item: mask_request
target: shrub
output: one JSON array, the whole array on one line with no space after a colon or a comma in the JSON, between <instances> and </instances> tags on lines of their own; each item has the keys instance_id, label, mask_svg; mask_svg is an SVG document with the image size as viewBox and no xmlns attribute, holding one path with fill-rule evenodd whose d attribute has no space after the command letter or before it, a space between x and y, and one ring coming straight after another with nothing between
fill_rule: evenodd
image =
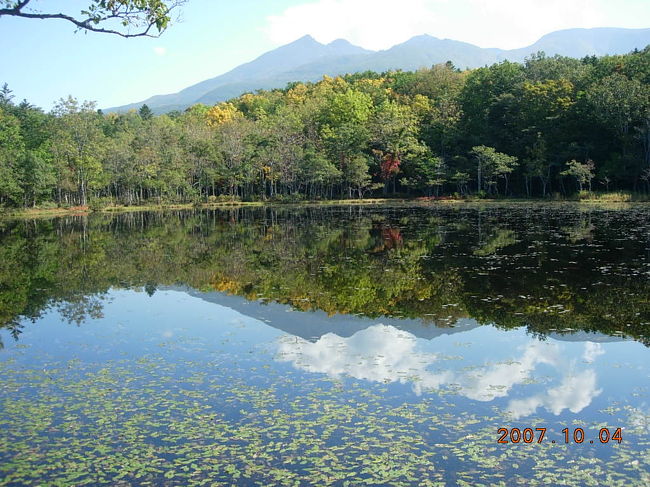
<instances>
[{"instance_id":1,"label":"shrub","mask_svg":"<svg viewBox=\"0 0 650 487\"><path fill-rule=\"evenodd\" d=\"M216 201L216 202L225 203L231 203L240 202L241 200L240 196L234 195L229 195L224 194L217 196Z\"/></svg>"},{"instance_id":2,"label":"shrub","mask_svg":"<svg viewBox=\"0 0 650 487\"><path fill-rule=\"evenodd\" d=\"M598 193L586 191L581 191L578 195L578 199L582 201L589 200L593 201L612 202L629 202L633 200L633 193L623 191L613 192Z\"/></svg>"},{"instance_id":3,"label":"shrub","mask_svg":"<svg viewBox=\"0 0 650 487\"><path fill-rule=\"evenodd\" d=\"M56 202L50 201L45 201L38 205L38 208L43 209L55 209L59 207L59 206Z\"/></svg>"},{"instance_id":4,"label":"shrub","mask_svg":"<svg viewBox=\"0 0 650 487\"><path fill-rule=\"evenodd\" d=\"M89 201L88 206L91 211L96 212L100 211L104 209L109 206L112 202L110 198L101 197L99 198L94 198Z\"/></svg>"},{"instance_id":5,"label":"shrub","mask_svg":"<svg viewBox=\"0 0 650 487\"><path fill-rule=\"evenodd\" d=\"M271 201L279 203L297 203L305 201L305 196L298 193L292 194L275 194Z\"/></svg>"}]
</instances>

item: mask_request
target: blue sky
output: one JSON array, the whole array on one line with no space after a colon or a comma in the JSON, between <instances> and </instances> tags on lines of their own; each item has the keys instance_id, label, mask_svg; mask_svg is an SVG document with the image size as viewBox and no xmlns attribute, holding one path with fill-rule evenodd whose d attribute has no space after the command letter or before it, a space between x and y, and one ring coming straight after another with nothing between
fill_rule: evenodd
<instances>
[{"instance_id":1,"label":"blue sky","mask_svg":"<svg viewBox=\"0 0 650 487\"><path fill-rule=\"evenodd\" d=\"M209 0L189 0L182 12L182 20L157 39L144 38L126 39L104 34L74 33L74 26L64 21L45 21L0 17L0 83L7 82L18 99L26 98L32 103L49 110L57 99L70 94L80 99L96 100L101 108L143 100L151 95L175 92L192 84L218 75L269 50L309 33L322 43L341 38L370 49L383 49L422 33L469 42L485 47L516 48L531 44L543 34L564 28L601 26L637 28L650 27L650 0L470 0L278 0L239 0L232 2ZM64 4L64 0L39 0L42 9ZM83 0L65 0L65 6L78 4L81 11Z\"/></svg>"}]
</instances>

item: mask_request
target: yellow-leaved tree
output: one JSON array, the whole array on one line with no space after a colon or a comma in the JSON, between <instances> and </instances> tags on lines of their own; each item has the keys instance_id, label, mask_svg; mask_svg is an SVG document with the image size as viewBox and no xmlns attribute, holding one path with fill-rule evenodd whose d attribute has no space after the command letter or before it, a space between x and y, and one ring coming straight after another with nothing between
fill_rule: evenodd
<instances>
[{"instance_id":1,"label":"yellow-leaved tree","mask_svg":"<svg viewBox=\"0 0 650 487\"><path fill-rule=\"evenodd\" d=\"M243 114L231 103L225 102L214 105L207 111L206 116L208 125L212 127L217 127L238 118L242 118Z\"/></svg>"}]
</instances>

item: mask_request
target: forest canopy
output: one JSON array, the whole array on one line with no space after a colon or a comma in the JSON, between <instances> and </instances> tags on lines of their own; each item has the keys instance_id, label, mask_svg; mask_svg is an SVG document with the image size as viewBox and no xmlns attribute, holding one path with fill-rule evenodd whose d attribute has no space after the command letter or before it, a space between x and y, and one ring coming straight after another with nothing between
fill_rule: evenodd
<instances>
[{"instance_id":1,"label":"forest canopy","mask_svg":"<svg viewBox=\"0 0 650 487\"><path fill-rule=\"evenodd\" d=\"M192 202L223 200L290 200L364 197L371 195L429 196L456 195L547 197L555 193L569 195L581 190L611 190L650 192L650 47L624 55L575 59L538 53L522 64L505 62L463 72L448 63L412 72L359 73L308 83L295 82L282 89L249 93L214 106L196 105L184 111L156 115L145 104L139 111L103 114L94 103L63 98L49 114L25 101L16 103L8 86L0 90L0 204L8 208L47 205L126 204Z\"/></svg>"}]
</instances>

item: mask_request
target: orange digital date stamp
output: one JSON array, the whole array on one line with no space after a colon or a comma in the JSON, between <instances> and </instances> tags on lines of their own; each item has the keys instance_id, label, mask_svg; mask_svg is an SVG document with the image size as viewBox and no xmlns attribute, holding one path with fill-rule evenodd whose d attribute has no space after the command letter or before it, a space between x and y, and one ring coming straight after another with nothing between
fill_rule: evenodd
<instances>
[{"instance_id":1,"label":"orange digital date stamp","mask_svg":"<svg viewBox=\"0 0 650 487\"><path fill-rule=\"evenodd\" d=\"M573 443L580 444L584 443L593 444L597 443L606 444L611 442L615 442L619 444L622 442L622 428L600 428L596 438L592 439L586 439L584 428L565 428L561 430L562 435L558 440L547 438L547 428L524 428L523 430L519 428L499 428L496 434L500 435L497 442L502 444L515 443L542 443L549 440L553 444L557 443L566 444Z\"/></svg>"}]
</instances>

